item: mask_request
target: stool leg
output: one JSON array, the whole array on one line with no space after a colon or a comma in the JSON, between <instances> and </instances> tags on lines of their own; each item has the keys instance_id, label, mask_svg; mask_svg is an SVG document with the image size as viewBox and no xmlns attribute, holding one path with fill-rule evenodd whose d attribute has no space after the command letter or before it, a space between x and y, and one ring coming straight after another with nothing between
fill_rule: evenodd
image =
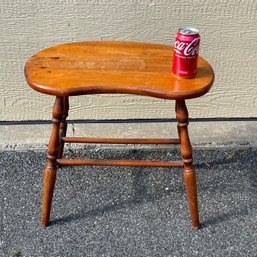
<instances>
[{"instance_id":1,"label":"stool leg","mask_svg":"<svg viewBox=\"0 0 257 257\"><path fill-rule=\"evenodd\" d=\"M178 131L179 137L181 141L181 154L183 159L184 165L184 179L189 206L193 229L197 229L200 227L198 210L197 195L196 176L195 171L192 164L193 160L192 159L192 149L188 133L188 113L186 105L184 100L176 100L176 117L178 121Z\"/></svg>"},{"instance_id":2,"label":"stool leg","mask_svg":"<svg viewBox=\"0 0 257 257\"><path fill-rule=\"evenodd\" d=\"M63 109L64 111L62 119L60 126L60 132L59 134L60 138L59 140L60 144L58 156L58 159L61 159L63 154L64 144L64 143L61 138L66 136L67 128L67 123L66 119L68 115L69 107L69 101L68 97L63 97Z\"/></svg>"},{"instance_id":3,"label":"stool leg","mask_svg":"<svg viewBox=\"0 0 257 257\"><path fill-rule=\"evenodd\" d=\"M181 140L181 132L180 127L178 122L177 126L177 130L179 139ZM178 115L179 111L178 110L178 101L176 101L175 108L176 115ZM177 119L178 121L178 116Z\"/></svg>"},{"instance_id":4,"label":"stool leg","mask_svg":"<svg viewBox=\"0 0 257 257\"><path fill-rule=\"evenodd\" d=\"M42 226L48 226L50 214L52 200L56 178L57 166L56 160L58 155L59 147L59 132L61 120L63 116L63 97L56 97L55 103L54 103L52 115L53 115L53 124L52 131L48 147L48 162L44 174L44 188L43 192L42 215Z\"/></svg>"}]
</instances>

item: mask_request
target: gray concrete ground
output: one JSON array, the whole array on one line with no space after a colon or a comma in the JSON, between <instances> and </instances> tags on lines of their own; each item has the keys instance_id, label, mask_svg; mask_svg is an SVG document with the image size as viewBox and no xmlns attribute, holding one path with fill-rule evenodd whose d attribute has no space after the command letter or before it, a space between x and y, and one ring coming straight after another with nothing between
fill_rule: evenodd
<instances>
[{"instance_id":1,"label":"gray concrete ground","mask_svg":"<svg viewBox=\"0 0 257 257\"><path fill-rule=\"evenodd\" d=\"M0 154L1 169L0 174L0 218L0 256L11 256L14 249L20 252L20 256L34 257L45 256L76 256L115 257L124 256L128 257L155 256L165 257L186 256L257 256L257 149L246 144L242 146L210 148L196 147L194 154L198 180L199 204L202 228L196 232L191 229L189 214L182 177L181 170L160 168L104 167L73 167L59 169L50 226L44 229L40 227L40 214L42 186L42 171L46 162L44 150L19 150L1 149ZM82 149L68 149L66 154L70 156L105 158L132 158L170 159L179 158L178 150L173 148L120 148L112 149L93 147Z\"/></svg>"}]
</instances>

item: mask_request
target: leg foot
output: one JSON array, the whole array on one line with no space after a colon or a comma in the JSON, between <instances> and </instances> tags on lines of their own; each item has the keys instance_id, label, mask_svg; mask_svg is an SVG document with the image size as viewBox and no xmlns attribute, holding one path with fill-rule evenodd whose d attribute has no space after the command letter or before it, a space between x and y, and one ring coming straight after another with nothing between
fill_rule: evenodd
<instances>
[{"instance_id":1,"label":"leg foot","mask_svg":"<svg viewBox=\"0 0 257 257\"><path fill-rule=\"evenodd\" d=\"M200 228L200 225L198 211L197 192L196 179L196 175L194 170L185 170L184 173L184 180L186 188L187 198L188 200L191 217L192 225L194 230L195 229L196 230Z\"/></svg>"},{"instance_id":2,"label":"leg foot","mask_svg":"<svg viewBox=\"0 0 257 257\"><path fill-rule=\"evenodd\" d=\"M44 188L43 195L42 214L42 225L43 227L47 227L49 223L50 213L51 209L51 205L53 196L54 189L56 177L56 169L54 170L46 168L44 174Z\"/></svg>"}]
</instances>

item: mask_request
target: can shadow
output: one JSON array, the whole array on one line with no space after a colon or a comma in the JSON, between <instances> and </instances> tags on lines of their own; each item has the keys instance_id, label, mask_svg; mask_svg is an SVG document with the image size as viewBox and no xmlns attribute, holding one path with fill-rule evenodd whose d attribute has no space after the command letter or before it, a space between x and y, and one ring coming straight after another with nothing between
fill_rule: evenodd
<instances>
[{"instance_id":1,"label":"can shadow","mask_svg":"<svg viewBox=\"0 0 257 257\"><path fill-rule=\"evenodd\" d=\"M210 70L208 67L198 67L197 72L194 78L201 78L208 77Z\"/></svg>"}]
</instances>

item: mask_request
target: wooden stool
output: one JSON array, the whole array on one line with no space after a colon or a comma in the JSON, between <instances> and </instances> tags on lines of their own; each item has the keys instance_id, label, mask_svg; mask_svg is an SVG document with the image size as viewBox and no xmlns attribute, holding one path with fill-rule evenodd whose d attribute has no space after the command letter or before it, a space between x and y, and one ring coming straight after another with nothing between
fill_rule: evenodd
<instances>
[{"instance_id":1,"label":"wooden stool","mask_svg":"<svg viewBox=\"0 0 257 257\"><path fill-rule=\"evenodd\" d=\"M34 89L42 93L54 95L56 99L53 108L53 125L48 150L48 162L44 174L44 185L42 215L42 226L48 226L52 199L56 177L57 167L75 165L136 166L184 167L184 178L193 228L197 230L200 226L198 213L196 177L192 162L192 150L188 133L188 113L185 100L202 96L211 88L214 78L214 73L211 66L203 59L199 57L197 76L190 79L181 79L174 76L171 72L173 53L173 48L170 46L155 44L135 42L104 42L87 42L58 45L41 51L31 57L27 62L25 68L25 74L28 84ZM66 120L69 108L68 97L77 95L98 94L106 94L108 93L131 94L147 96L176 101L176 117L178 121L178 139L134 139L66 137L67 124ZM63 148L65 142L80 143L136 144L181 144L182 161L165 162L161 161L125 160L71 160L62 158Z\"/></svg>"}]
</instances>

